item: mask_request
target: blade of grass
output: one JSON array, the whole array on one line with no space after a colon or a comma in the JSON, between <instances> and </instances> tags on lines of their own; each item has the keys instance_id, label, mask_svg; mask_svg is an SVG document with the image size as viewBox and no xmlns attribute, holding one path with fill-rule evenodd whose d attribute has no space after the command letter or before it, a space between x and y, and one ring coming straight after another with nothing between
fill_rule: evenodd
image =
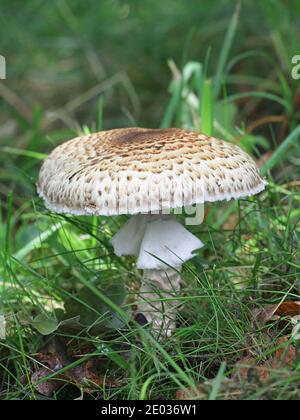
<instances>
[{"instance_id":1,"label":"blade of grass","mask_svg":"<svg viewBox=\"0 0 300 420\"><path fill-rule=\"evenodd\" d=\"M182 83L177 81L176 86L174 92L168 106L161 124L161 128L166 128L170 127L180 100L182 89Z\"/></svg>"},{"instance_id":2,"label":"blade of grass","mask_svg":"<svg viewBox=\"0 0 300 420\"><path fill-rule=\"evenodd\" d=\"M97 127L97 131L101 131L103 130L103 126L104 106L104 97L102 94L99 98L98 105L98 116ZM98 221L98 217L93 215L92 220L92 242L91 246L92 248L96 248L97 244L97 239Z\"/></svg>"},{"instance_id":3,"label":"blade of grass","mask_svg":"<svg viewBox=\"0 0 300 420\"><path fill-rule=\"evenodd\" d=\"M214 401L216 400L223 381L226 368L226 363L222 363L216 378L214 381L213 389L212 390L209 397L209 401Z\"/></svg>"},{"instance_id":4,"label":"blade of grass","mask_svg":"<svg viewBox=\"0 0 300 420\"><path fill-rule=\"evenodd\" d=\"M98 105L98 114L97 129L98 131L102 131L103 129L103 124L104 106L104 98L102 94L99 98Z\"/></svg>"},{"instance_id":5,"label":"blade of grass","mask_svg":"<svg viewBox=\"0 0 300 420\"><path fill-rule=\"evenodd\" d=\"M300 124L299 126L295 128L292 132L274 152L269 160L265 163L261 169L261 173L265 175L268 171L272 170L275 166L282 162L286 159L286 156L291 146L299 144L300 128Z\"/></svg>"},{"instance_id":6,"label":"blade of grass","mask_svg":"<svg viewBox=\"0 0 300 420\"><path fill-rule=\"evenodd\" d=\"M88 135L92 133L91 132L90 128L86 125L85 124L82 128L82 130L84 135Z\"/></svg>"},{"instance_id":7,"label":"blade of grass","mask_svg":"<svg viewBox=\"0 0 300 420\"><path fill-rule=\"evenodd\" d=\"M11 191L8 196L7 201L6 220L6 228L5 247L5 253L8 254L10 250L11 240L10 240L12 235L11 234L11 223L12 219L13 199L13 194Z\"/></svg>"},{"instance_id":8,"label":"blade of grass","mask_svg":"<svg viewBox=\"0 0 300 420\"><path fill-rule=\"evenodd\" d=\"M64 222L62 222L55 224L51 225L51 227L36 237L34 238L26 245L22 248L18 250L18 251L14 256L17 260L21 260L23 259L31 252L35 249L41 246L41 244L57 231L62 228Z\"/></svg>"},{"instance_id":9,"label":"blade of grass","mask_svg":"<svg viewBox=\"0 0 300 420\"><path fill-rule=\"evenodd\" d=\"M211 80L206 80L203 85L203 88L201 104L201 124L202 132L208 136L212 136L213 132L213 97L212 84Z\"/></svg>"},{"instance_id":10,"label":"blade of grass","mask_svg":"<svg viewBox=\"0 0 300 420\"><path fill-rule=\"evenodd\" d=\"M235 94L231 95L224 99L219 102L220 103L224 103L231 102L242 99L248 98L250 97L260 99L265 99L276 102L283 106L289 113L291 109L291 104L285 100L278 96L267 92L262 92L248 91L250 92L246 92L239 94Z\"/></svg>"},{"instance_id":11,"label":"blade of grass","mask_svg":"<svg viewBox=\"0 0 300 420\"><path fill-rule=\"evenodd\" d=\"M160 127L163 128L167 128L171 126L174 116L178 108L180 101L182 93L183 83L182 78L181 76L179 80L174 80L174 86L172 96L167 106L167 108ZM172 67L172 63L170 61L169 66Z\"/></svg>"},{"instance_id":12,"label":"blade of grass","mask_svg":"<svg viewBox=\"0 0 300 420\"><path fill-rule=\"evenodd\" d=\"M5 153L17 155L40 160L43 160L47 158L47 154L35 152L34 151L17 149L17 148L6 147L2 147L0 150L0 153Z\"/></svg>"},{"instance_id":13,"label":"blade of grass","mask_svg":"<svg viewBox=\"0 0 300 420\"><path fill-rule=\"evenodd\" d=\"M240 1L237 6L228 28L221 51L221 52L214 81L214 97L217 98L220 93L222 84L224 80L224 75L226 64L228 60L229 55L237 29L239 18L241 5Z\"/></svg>"}]
</instances>

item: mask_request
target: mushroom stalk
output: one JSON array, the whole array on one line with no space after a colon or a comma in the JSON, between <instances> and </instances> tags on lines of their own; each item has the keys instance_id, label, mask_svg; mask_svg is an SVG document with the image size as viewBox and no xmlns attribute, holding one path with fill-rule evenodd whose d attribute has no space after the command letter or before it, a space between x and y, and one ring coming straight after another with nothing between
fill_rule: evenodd
<instances>
[{"instance_id":1,"label":"mushroom stalk","mask_svg":"<svg viewBox=\"0 0 300 420\"><path fill-rule=\"evenodd\" d=\"M133 255L137 256L137 268L143 270L141 289L137 302L137 314L141 314L152 327L154 334L162 336L170 336L175 328L176 316L179 304L177 297L180 291L180 274L182 264L193 257L194 251L202 247L202 242L181 225L173 215L136 215L129 220L111 240L117 256Z\"/></svg>"},{"instance_id":2,"label":"mushroom stalk","mask_svg":"<svg viewBox=\"0 0 300 420\"><path fill-rule=\"evenodd\" d=\"M152 325L152 330L156 336L160 336L167 337L171 336L176 326L176 318L180 302L177 297L180 295L180 287L181 277L178 271L171 269L167 269L163 270L144 270L141 285L140 293L137 302L137 315L141 314L144 316L148 323Z\"/></svg>"}]
</instances>

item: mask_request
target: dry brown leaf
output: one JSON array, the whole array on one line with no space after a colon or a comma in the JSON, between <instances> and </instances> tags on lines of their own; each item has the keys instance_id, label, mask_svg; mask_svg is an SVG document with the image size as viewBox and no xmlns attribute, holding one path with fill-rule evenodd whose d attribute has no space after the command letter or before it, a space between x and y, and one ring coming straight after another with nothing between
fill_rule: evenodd
<instances>
[{"instance_id":1,"label":"dry brown leaf","mask_svg":"<svg viewBox=\"0 0 300 420\"><path fill-rule=\"evenodd\" d=\"M251 318L255 321L260 325L264 325L270 322L273 322L283 317L292 317L296 316L300 314L300 301L287 301L277 305L268 305L264 307L260 308L256 308L251 311Z\"/></svg>"},{"instance_id":2,"label":"dry brown leaf","mask_svg":"<svg viewBox=\"0 0 300 420\"><path fill-rule=\"evenodd\" d=\"M239 383L231 379L225 378L221 383L218 395L218 399L225 400L240 400L243 396L246 389L252 392L255 389L256 385L252 383L245 383L242 388ZM214 380L209 380L199 385L197 390L192 388L188 388L181 390L177 391L175 398L182 401L195 400L207 400L211 394L214 386L215 382Z\"/></svg>"},{"instance_id":3,"label":"dry brown leaf","mask_svg":"<svg viewBox=\"0 0 300 420\"><path fill-rule=\"evenodd\" d=\"M255 358L246 357L241 360L236 364L236 368L237 372L231 378L236 382L244 381L251 382L265 382L269 379L270 375L270 367L265 364L259 364Z\"/></svg>"},{"instance_id":4,"label":"dry brown leaf","mask_svg":"<svg viewBox=\"0 0 300 420\"><path fill-rule=\"evenodd\" d=\"M277 344L279 348L276 351L274 356L271 361L272 368L293 367L294 367L296 363L299 351L300 350L297 350L295 346L291 344L290 343L289 337L284 337L280 339L279 339Z\"/></svg>"},{"instance_id":5,"label":"dry brown leaf","mask_svg":"<svg viewBox=\"0 0 300 420\"><path fill-rule=\"evenodd\" d=\"M114 379L107 377L101 373L101 368L103 363L103 359L96 359L90 360L83 364L75 368L70 370L67 374L68 379L75 385L80 388L83 388L85 392L92 392L100 387L105 385L109 387L117 387L121 385L121 381L118 381Z\"/></svg>"},{"instance_id":6,"label":"dry brown leaf","mask_svg":"<svg viewBox=\"0 0 300 420\"><path fill-rule=\"evenodd\" d=\"M71 363L71 359L67 353L66 342L62 339L57 337L53 337L45 346L40 352L35 355L37 361L38 361L44 365L46 365L49 369L53 371L57 371L61 369L65 366Z\"/></svg>"},{"instance_id":7,"label":"dry brown leaf","mask_svg":"<svg viewBox=\"0 0 300 420\"><path fill-rule=\"evenodd\" d=\"M176 391L176 400L202 400L207 399L211 392L214 384L214 380L210 380L198 385L197 389L193 388L187 388L180 390ZM236 386L235 385L232 380L225 378L222 382L220 388L220 394L223 394L224 399L228 399L228 398L232 397L232 385ZM227 397L224 396L227 395Z\"/></svg>"},{"instance_id":8,"label":"dry brown leaf","mask_svg":"<svg viewBox=\"0 0 300 420\"><path fill-rule=\"evenodd\" d=\"M46 378L51 375L52 372L48 369L44 368L45 369L40 369L34 372L31 377L31 382L34 387L38 393L47 397L50 397L64 385L64 383L62 380L54 379L50 379L46 380L45 377Z\"/></svg>"},{"instance_id":9,"label":"dry brown leaf","mask_svg":"<svg viewBox=\"0 0 300 420\"><path fill-rule=\"evenodd\" d=\"M260 362L252 357L246 357L238 362L236 365L237 372L231 377L235 381L239 381L241 380L250 382L255 380L257 382L268 382L273 371L281 369L292 368L295 366L297 358L297 352L296 347L290 344L289 337L283 337L276 342L276 349L272 355L264 362Z\"/></svg>"},{"instance_id":10,"label":"dry brown leaf","mask_svg":"<svg viewBox=\"0 0 300 420\"><path fill-rule=\"evenodd\" d=\"M120 386L120 381L106 377L101 370L104 360L100 358L95 358L73 368L68 370L62 375L58 373L54 374L74 362L74 358L68 355L66 343L61 339L55 337L47 344L43 350L36 355L36 359L45 366L33 372L31 379L32 384L39 393L45 396L50 397L66 383L74 385L88 393L94 391L105 384L106 386L113 387ZM52 379L47 379L47 377L55 375Z\"/></svg>"},{"instance_id":11,"label":"dry brown leaf","mask_svg":"<svg viewBox=\"0 0 300 420\"><path fill-rule=\"evenodd\" d=\"M205 385L203 383L201 386L200 384L197 390L196 390L192 388L187 388L179 390L176 393L176 400L193 400L202 399L206 397Z\"/></svg>"},{"instance_id":12,"label":"dry brown leaf","mask_svg":"<svg viewBox=\"0 0 300 420\"><path fill-rule=\"evenodd\" d=\"M292 317L300 315L300 301L288 301L284 302L278 307L276 311L276 315L278 315L282 317L286 317L288 316Z\"/></svg>"},{"instance_id":13,"label":"dry brown leaf","mask_svg":"<svg viewBox=\"0 0 300 420\"><path fill-rule=\"evenodd\" d=\"M254 321L260 325L264 325L269 322L273 322L279 319L280 318L277 314L276 316L276 311L278 307L278 305L268 305L268 306L260 308L254 308L251 312L251 317Z\"/></svg>"}]
</instances>

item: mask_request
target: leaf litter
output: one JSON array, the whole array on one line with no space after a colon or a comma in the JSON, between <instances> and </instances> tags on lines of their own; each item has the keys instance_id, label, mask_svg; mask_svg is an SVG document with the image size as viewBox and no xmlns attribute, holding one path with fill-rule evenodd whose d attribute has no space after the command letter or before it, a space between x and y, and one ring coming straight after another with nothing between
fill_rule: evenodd
<instances>
[{"instance_id":1,"label":"leaf litter","mask_svg":"<svg viewBox=\"0 0 300 420\"><path fill-rule=\"evenodd\" d=\"M231 375L222 379L219 389L219 396L226 400L238 399L242 398L244 391L249 388L255 389L258 384L272 385L272 380L273 374L280 372L287 374L297 368L300 364L300 301L285 301L276 305L268 305L264 307L253 309L250 314L251 321L255 327L263 327L269 324L280 322L290 323L292 329L291 334L275 339L275 342L262 360L251 352L250 346L245 353L244 357L239 360L231 371ZM212 392L216 379L203 382L197 386L197 389L188 388L176 391L176 400L208 399ZM266 332L267 339L270 339Z\"/></svg>"},{"instance_id":2,"label":"leaf litter","mask_svg":"<svg viewBox=\"0 0 300 420\"><path fill-rule=\"evenodd\" d=\"M105 370L105 358L98 357L90 358L77 365L78 357L84 360L85 358L82 354L83 350L86 354L86 357L91 354L91 349L80 349L81 355L69 353L67 340L60 337L52 337L41 351L34 356L40 367L34 370L31 375L31 383L39 394L48 397L52 397L54 393L67 384L73 385L85 393L91 393L95 391L99 391L103 386L110 387L119 387L123 381L107 376Z\"/></svg>"}]
</instances>

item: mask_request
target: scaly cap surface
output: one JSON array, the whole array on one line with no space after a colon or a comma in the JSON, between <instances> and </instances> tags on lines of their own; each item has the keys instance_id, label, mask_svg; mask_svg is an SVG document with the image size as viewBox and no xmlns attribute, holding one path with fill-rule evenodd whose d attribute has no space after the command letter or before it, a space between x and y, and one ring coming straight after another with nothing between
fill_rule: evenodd
<instances>
[{"instance_id":1,"label":"scaly cap surface","mask_svg":"<svg viewBox=\"0 0 300 420\"><path fill-rule=\"evenodd\" d=\"M51 211L81 215L109 215L147 213L170 208L177 208L198 203L235 199L256 194L265 189L266 182L260 175L253 159L236 145L191 131L179 129L158 129L127 128L105 131L76 138L57 147L45 161L41 169L38 184L39 195L44 199L46 205Z\"/></svg>"}]
</instances>

